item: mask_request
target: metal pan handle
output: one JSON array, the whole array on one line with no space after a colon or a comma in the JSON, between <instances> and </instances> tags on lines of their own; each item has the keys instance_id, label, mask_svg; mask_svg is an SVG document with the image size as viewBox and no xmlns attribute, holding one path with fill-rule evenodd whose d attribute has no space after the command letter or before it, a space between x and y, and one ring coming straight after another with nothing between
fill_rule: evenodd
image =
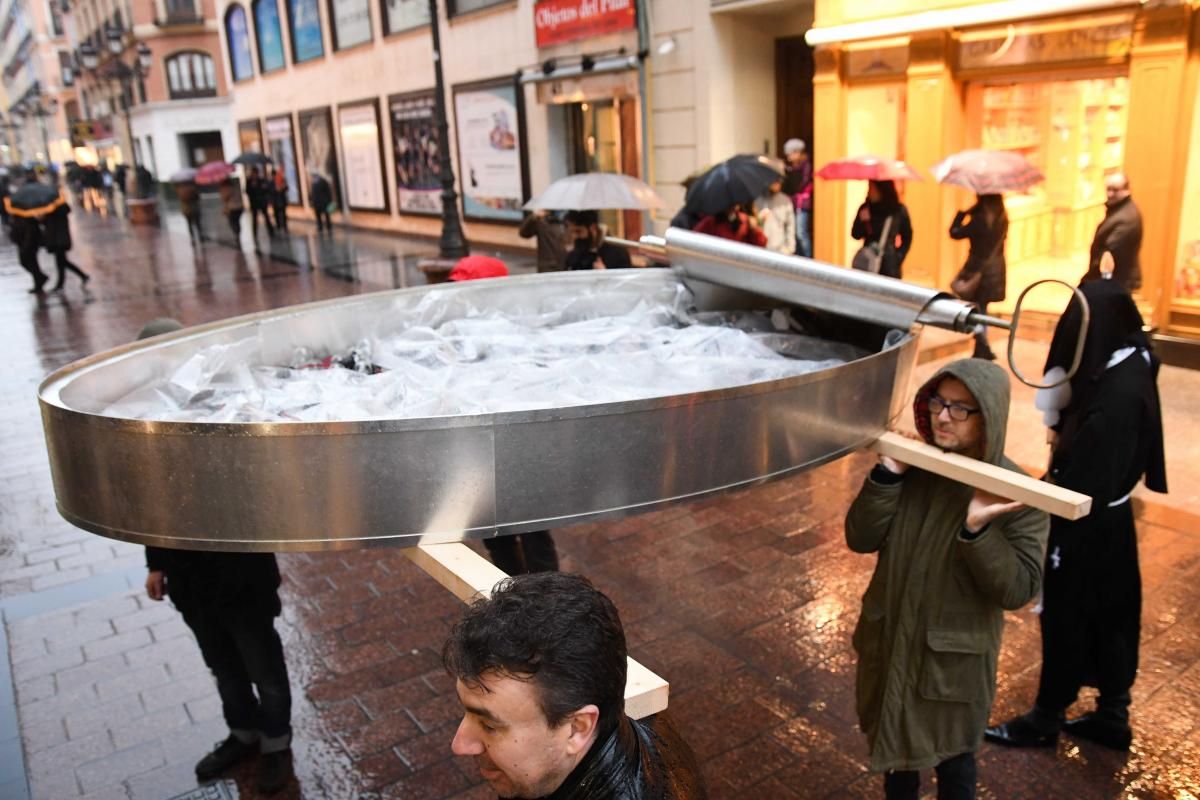
<instances>
[{"instance_id":1,"label":"metal pan handle","mask_svg":"<svg viewBox=\"0 0 1200 800\"><path fill-rule=\"evenodd\" d=\"M1081 363L1090 321L1090 308L1086 298L1078 287L1057 279L1041 279L1030 284L1020 293L1011 318L1007 351L1008 364L1012 372L1023 384L1036 389L1049 389L1066 383L1074 377ZM1065 377L1055 382L1043 384L1033 382L1026 378L1016 365L1014 354L1016 338L1022 306L1026 296L1033 288L1046 283L1056 283L1068 287L1079 301L1082 312L1082 319L1073 361Z\"/></svg>"}]
</instances>

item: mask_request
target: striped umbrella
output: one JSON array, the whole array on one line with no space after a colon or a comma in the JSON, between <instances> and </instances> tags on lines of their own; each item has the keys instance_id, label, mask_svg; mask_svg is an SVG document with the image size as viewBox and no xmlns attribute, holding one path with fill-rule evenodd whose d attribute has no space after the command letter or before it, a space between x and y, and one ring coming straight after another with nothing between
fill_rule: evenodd
<instances>
[{"instance_id":1,"label":"striped umbrella","mask_svg":"<svg viewBox=\"0 0 1200 800\"><path fill-rule=\"evenodd\" d=\"M931 171L939 183L961 186L980 194L996 194L1015 191L1025 191L1045 179L1043 174L1021 154L1016 152L979 149L961 151L948 157L933 167Z\"/></svg>"}]
</instances>

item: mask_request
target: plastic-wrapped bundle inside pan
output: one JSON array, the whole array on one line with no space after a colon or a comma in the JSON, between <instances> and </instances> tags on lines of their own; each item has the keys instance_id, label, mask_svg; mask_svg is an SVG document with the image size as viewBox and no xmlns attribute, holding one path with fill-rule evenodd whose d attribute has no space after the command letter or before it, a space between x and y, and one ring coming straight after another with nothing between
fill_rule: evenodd
<instances>
[{"instance_id":1,"label":"plastic-wrapped bundle inside pan","mask_svg":"<svg viewBox=\"0 0 1200 800\"><path fill-rule=\"evenodd\" d=\"M628 513L774 477L839 457L877 436L889 419L896 384L904 385L916 351L912 336L870 353L839 341L815 342L795 334L778 302L683 282L668 270L530 276L382 293L277 310L190 329L91 357L54 373L42 385L41 400L59 508L68 520L95 532L135 542L200 549L297 550L457 540L552 527L604 515Z\"/></svg>"}]
</instances>

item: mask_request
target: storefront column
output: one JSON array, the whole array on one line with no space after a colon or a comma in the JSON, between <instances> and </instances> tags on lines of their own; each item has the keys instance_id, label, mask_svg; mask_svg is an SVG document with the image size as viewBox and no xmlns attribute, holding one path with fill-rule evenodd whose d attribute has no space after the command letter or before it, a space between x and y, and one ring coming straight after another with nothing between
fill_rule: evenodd
<instances>
[{"instance_id":1,"label":"storefront column","mask_svg":"<svg viewBox=\"0 0 1200 800\"><path fill-rule=\"evenodd\" d=\"M811 155L814 170L833 160L846 156L846 88L840 76L840 52L832 47L819 47L814 52L813 105L814 125ZM850 221L845 218L845 182L815 179L813 219L814 257L819 260L838 265L849 265L849 255L845 251L845 240Z\"/></svg>"},{"instance_id":2,"label":"storefront column","mask_svg":"<svg viewBox=\"0 0 1200 800\"><path fill-rule=\"evenodd\" d=\"M1186 174L1186 142L1191 119L1184 111L1191 108L1184 98L1190 8L1185 5L1159 8L1143 8L1137 19L1130 61L1130 98L1125 164L1134 199L1143 215L1144 234L1140 256L1143 274L1142 297L1153 305L1153 323L1163 328L1169 319L1169 308Z\"/></svg>"},{"instance_id":3,"label":"storefront column","mask_svg":"<svg viewBox=\"0 0 1200 800\"><path fill-rule=\"evenodd\" d=\"M964 135L964 105L950 68L950 40L947 33L937 33L913 39L910 44L910 65L907 72L907 101L903 159L926 176L926 181L910 181L905 188L904 201L909 210L913 227L913 244L903 267L903 278L908 281L946 288L956 272L959 248L946 234L960 192L944 187L929 179L929 168L945 157L961 149Z\"/></svg>"}]
</instances>

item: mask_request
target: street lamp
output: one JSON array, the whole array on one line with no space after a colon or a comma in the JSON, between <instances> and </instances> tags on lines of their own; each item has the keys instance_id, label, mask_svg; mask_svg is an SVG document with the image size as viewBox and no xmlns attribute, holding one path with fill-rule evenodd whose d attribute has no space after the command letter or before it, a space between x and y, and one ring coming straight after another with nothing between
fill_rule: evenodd
<instances>
[{"instance_id":1,"label":"street lamp","mask_svg":"<svg viewBox=\"0 0 1200 800\"><path fill-rule=\"evenodd\" d=\"M35 117L39 120L39 124L43 146L43 154L47 163L51 161L47 129L45 119L57 113L58 101L52 97L47 102L43 102L43 97L39 83L35 82L29 93L10 110L15 115L23 117Z\"/></svg>"},{"instance_id":2,"label":"street lamp","mask_svg":"<svg viewBox=\"0 0 1200 800\"><path fill-rule=\"evenodd\" d=\"M451 164L448 134L448 126L440 44L437 4L436 0L429 0L430 19L435 73L435 112L439 153L439 166L442 189L442 229L439 241L439 259L456 260L469 254L469 245L464 234L458 212L456 192L454 186L455 178Z\"/></svg>"},{"instance_id":3,"label":"street lamp","mask_svg":"<svg viewBox=\"0 0 1200 800\"><path fill-rule=\"evenodd\" d=\"M114 25L105 25L105 32L109 53L116 58L101 68L99 53L95 46L86 42L78 48L81 65L97 80L107 81L111 84L115 81L119 86L121 94L121 110L125 124L127 136L135 169L139 166L137 150L134 146L130 117L130 104L129 99L132 95L132 84L135 79L142 80L149 71L153 63L153 52L143 41L138 43L136 49L137 58L132 68L118 57L126 50L122 29Z\"/></svg>"}]
</instances>

